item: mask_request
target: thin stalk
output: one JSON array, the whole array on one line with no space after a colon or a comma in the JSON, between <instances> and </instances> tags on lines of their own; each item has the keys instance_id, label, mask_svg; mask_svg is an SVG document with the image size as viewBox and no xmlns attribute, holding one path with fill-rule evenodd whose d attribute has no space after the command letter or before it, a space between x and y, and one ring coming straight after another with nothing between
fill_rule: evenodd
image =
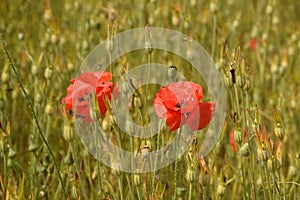
<instances>
[{"instance_id":1,"label":"thin stalk","mask_svg":"<svg viewBox=\"0 0 300 200\"><path fill-rule=\"evenodd\" d=\"M243 188L243 199L246 199L246 195L247 197L246 192L245 178L244 165L243 167L242 155L240 155L241 168L242 172L243 182L242 184Z\"/></svg>"},{"instance_id":2,"label":"thin stalk","mask_svg":"<svg viewBox=\"0 0 300 200\"><path fill-rule=\"evenodd\" d=\"M283 196L281 194L281 192L276 180L276 175L274 169L273 171L273 180L274 184L273 182L275 189L273 190L277 190L278 194L279 197Z\"/></svg>"},{"instance_id":3,"label":"thin stalk","mask_svg":"<svg viewBox=\"0 0 300 200\"><path fill-rule=\"evenodd\" d=\"M32 101L26 91L23 85L21 78L18 73L15 65L10 56L6 47L6 45L2 37L2 35L0 32L0 38L1 44L3 48L4 53L9 61L9 63L11 66L15 76L16 76L18 84L22 91L25 97L30 111L33 117L35 122L38 129L38 132L50 154L54 163L54 166L58 175L59 180L61 185L65 200L66 198L67 200L67 195L65 190L62 178L56 161L53 153L42 131L35 112Z\"/></svg>"},{"instance_id":4,"label":"thin stalk","mask_svg":"<svg viewBox=\"0 0 300 200\"><path fill-rule=\"evenodd\" d=\"M263 162L263 167L265 179L267 180L268 188L267 186L268 195L269 199L272 199L270 189L270 185L271 185L268 175L266 166L265 166Z\"/></svg>"},{"instance_id":5,"label":"thin stalk","mask_svg":"<svg viewBox=\"0 0 300 200\"><path fill-rule=\"evenodd\" d=\"M4 185L4 199L6 199L7 191L8 180L7 165L7 152L5 149L4 152L5 150L4 155L4 180L5 178ZM4 146L6 150L6 138L5 141Z\"/></svg>"},{"instance_id":6,"label":"thin stalk","mask_svg":"<svg viewBox=\"0 0 300 200\"><path fill-rule=\"evenodd\" d=\"M177 190L176 192L177 186L177 172L178 160L177 156L178 158L178 148L177 150L179 143L179 142L181 135L181 128L182 130L181 126L178 131L179 136L177 142L176 140L175 152L176 158L175 162L174 177L174 192L173 199L176 200L177 198Z\"/></svg>"},{"instance_id":7,"label":"thin stalk","mask_svg":"<svg viewBox=\"0 0 300 200\"><path fill-rule=\"evenodd\" d=\"M120 176L119 174L117 179L118 179L119 190L120 192L120 199L123 200L124 200L123 191L123 186L122 181L120 177Z\"/></svg>"},{"instance_id":8,"label":"thin stalk","mask_svg":"<svg viewBox=\"0 0 300 200\"><path fill-rule=\"evenodd\" d=\"M152 184L152 198L154 195L155 189L154 185L155 185L156 168L157 166L158 154L156 154L155 160L153 173ZM159 131L157 138L156 142L158 143L156 145L157 149L156 149L158 152L159 148L159 143L160 133ZM161 121L160 125L160 129L162 126L162 122L164 121Z\"/></svg>"},{"instance_id":9,"label":"thin stalk","mask_svg":"<svg viewBox=\"0 0 300 200\"><path fill-rule=\"evenodd\" d=\"M139 188L137 187L136 187L138 198L138 200L140 200L141 199L140 194Z\"/></svg>"},{"instance_id":10,"label":"thin stalk","mask_svg":"<svg viewBox=\"0 0 300 200\"><path fill-rule=\"evenodd\" d=\"M192 200L192 195L193 183L191 182L189 182L189 191L188 200Z\"/></svg>"},{"instance_id":11,"label":"thin stalk","mask_svg":"<svg viewBox=\"0 0 300 200\"><path fill-rule=\"evenodd\" d=\"M217 22L216 15L214 12L213 17L213 38L212 45L211 56L213 60L214 58L215 47L216 35L216 24Z\"/></svg>"}]
</instances>

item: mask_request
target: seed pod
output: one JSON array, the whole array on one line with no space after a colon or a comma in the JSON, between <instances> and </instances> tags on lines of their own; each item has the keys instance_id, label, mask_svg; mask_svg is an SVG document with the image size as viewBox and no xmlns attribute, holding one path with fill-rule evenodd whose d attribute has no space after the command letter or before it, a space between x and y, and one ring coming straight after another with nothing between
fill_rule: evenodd
<instances>
[{"instance_id":1,"label":"seed pod","mask_svg":"<svg viewBox=\"0 0 300 200\"><path fill-rule=\"evenodd\" d=\"M273 6L272 5L268 5L266 8L266 13L267 15L271 15L273 11Z\"/></svg>"},{"instance_id":2,"label":"seed pod","mask_svg":"<svg viewBox=\"0 0 300 200\"><path fill-rule=\"evenodd\" d=\"M9 146L8 157L11 158L15 158L16 154L16 152L10 147Z\"/></svg>"},{"instance_id":3,"label":"seed pod","mask_svg":"<svg viewBox=\"0 0 300 200\"><path fill-rule=\"evenodd\" d=\"M296 176L296 172L297 172L295 167L291 165L290 167L289 165L287 176L287 180L291 180Z\"/></svg>"},{"instance_id":4,"label":"seed pod","mask_svg":"<svg viewBox=\"0 0 300 200\"><path fill-rule=\"evenodd\" d=\"M141 182L140 178L140 174L138 173L134 173L134 183L136 186L140 186Z\"/></svg>"},{"instance_id":5,"label":"seed pod","mask_svg":"<svg viewBox=\"0 0 300 200\"><path fill-rule=\"evenodd\" d=\"M53 108L51 104L47 104L45 108L45 112L48 116L49 115L53 112Z\"/></svg>"},{"instance_id":6,"label":"seed pod","mask_svg":"<svg viewBox=\"0 0 300 200\"><path fill-rule=\"evenodd\" d=\"M274 131L275 132L275 136L281 140L282 140L285 134L284 135L284 131L280 123L277 123Z\"/></svg>"},{"instance_id":7,"label":"seed pod","mask_svg":"<svg viewBox=\"0 0 300 200\"><path fill-rule=\"evenodd\" d=\"M38 67L36 65L32 65L31 67L31 71L32 75L36 75L38 72Z\"/></svg>"},{"instance_id":8,"label":"seed pod","mask_svg":"<svg viewBox=\"0 0 300 200\"><path fill-rule=\"evenodd\" d=\"M269 151L268 151L263 148L262 149L258 149L257 152L257 154L258 160L263 161L267 161L269 159L270 155Z\"/></svg>"},{"instance_id":9,"label":"seed pod","mask_svg":"<svg viewBox=\"0 0 300 200\"><path fill-rule=\"evenodd\" d=\"M217 188L217 194L220 198L221 197L225 194L225 189L226 189L224 185L223 184L219 184Z\"/></svg>"},{"instance_id":10,"label":"seed pod","mask_svg":"<svg viewBox=\"0 0 300 200\"><path fill-rule=\"evenodd\" d=\"M68 151L68 152L65 158L64 159L64 163L67 165L71 165L75 162L74 161L71 151Z\"/></svg>"},{"instance_id":11,"label":"seed pod","mask_svg":"<svg viewBox=\"0 0 300 200\"><path fill-rule=\"evenodd\" d=\"M151 54L153 50L151 42L147 40L145 43L145 48L147 51L147 53Z\"/></svg>"},{"instance_id":12,"label":"seed pod","mask_svg":"<svg viewBox=\"0 0 300 200\"><path fill-rule=\"evenodd\" d=\"M196 172L193 168L189 167L187 171L186 176L187 181L191 182L191 183L195 181L196 176Z\"/></svg>"},{"instance_id":13,"label":"seed pod","mask_svg":"<svg viewBox=\"0 0 300 200\"><path fill-rule=\"evenodd\" d=\"M64 124L63 134L63 138L67 141L69 142L73 140L75 136L75 134L72 127L71 126L66 124L65 126Z\"/></svg>"},{"instance_id":14,"label":"seed pod","mask_svg":"<svg viewBox=\"0 0 300 200\"><path fill-rule=\"evenodd\" d=\"M241 144L242 140L242 132L240 128L236 128L234 131L234 139L237 143Z\"/></svg>"},{"instance_id":15,"label":"seed pod","mask_svg":"<svg viewBox=\"0 0 300 200\"><path fill-rule=\"evenodd\" d=\"M112 52L114 48L114 44L112 40L110 39L108 39L106 43L106 49L108 52Z\"/></svg>"},{"instance_id":16,"label":"seed pod","mask_svg":"<svg viewBox=\"0 0 300 200\"><path fill-rule=\"evenodd\" d=\"M1 78L2 83L5 83L9 81L10 77L8 73L4 71L3 73L2 71Z\"/></svg>"},{"instance_id":17,"label":"seed pod","mask_svg":"<svg viewBox=\"0 0 300 200\"><path fill-rule=\"evenodd\" d=\"M273 157L269 158L267 162L267 166L270 171L273 171L278 168L278 164L277 160Z\"/></svg>"},{"instance_id":18,"label":"seed pod","mask_svg":"<svg viewBox=\"0 0 300 200\"><path fill-rule=\"evenodd\" d=\"M209 185L210 183L210 175L206 172L202 172L201 170L199 178L199 182L203 187L204 185L204 187Z\"/></svg>"},{"instance_id":19,"label":"seed pod","mask_svg":"<svg viewBox=\"0 0 300 200\"><path fill-rule=\"evenodd\" d=\"M173 80L175 80L177 76L177 67L175 66L170 66L168 70L168 76Z\"/></svg>"},{"instance_id":20,"label":"seed pod","mask_svg":"<svg viewBox=\"0 0 300 200\"><path fill-rule=\"evenodd\" d=\"M52 69L48 67L45 69L44 76L46 79L51 79L52 75Z\"/></svg>"},{"instance_id":21,"label":"seed pod","mask_svg":"<svg viewBox=\"0 0 300 200\"><path fill-rule=\"evenodd\" d=\"M240 152L242 156L247 157L249 156L249 146L248 142L246 143L240 148Z\"/></svg>"},{"instance_id":22,"label":"seed pod","mask_svg":"<svg viewBox=\"0 0 300 200\"><path fill-rule=\"evenodd\" d=\"M216 13L218 9L218 5L214 2L211 2L210 5L210 12L215 13Z\"/></svg>"}]
</instances>

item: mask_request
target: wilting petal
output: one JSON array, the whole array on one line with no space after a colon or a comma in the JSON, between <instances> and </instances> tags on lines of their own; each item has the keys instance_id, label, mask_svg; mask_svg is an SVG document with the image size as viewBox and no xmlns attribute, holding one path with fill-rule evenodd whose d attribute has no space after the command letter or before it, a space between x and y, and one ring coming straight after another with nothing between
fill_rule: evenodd
<instances>
[{"instance_id":1,"label":"wilting petal","mask_svg":"<svg viewBox=\"0 0 300 200\"><path fill-rule=\"evenodd\" d=\"M186 124L187 123L191 130L200 130L207 126L207 125L211 120L213 116L215 108L215 103L213 102L202 102L204 103L199 103L199 106L195 106L197 107L189 114Z\"/></svg>"},{"instance_id":2,"label":"wilting petal","mask_svg":"<svg viewBox=\"0 0 300 200\"><path fill-rule=\"evenodd\" d=\"M186 120L186 119L183 114L182 116L180 113L170 110L169 109L166 113L166 123L170 129L171 132L177 129L183 125L185 124Z\"/></svg>"}]
</instances>

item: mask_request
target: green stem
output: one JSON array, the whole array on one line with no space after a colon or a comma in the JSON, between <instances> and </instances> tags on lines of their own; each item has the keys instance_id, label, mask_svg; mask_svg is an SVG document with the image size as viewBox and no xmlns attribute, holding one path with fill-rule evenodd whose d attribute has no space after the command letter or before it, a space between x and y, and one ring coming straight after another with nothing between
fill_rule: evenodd
<instances>
[{"instance_id":1,"label":"green stem","mask_svg":"<svg viewBox=\"0 0 300 200\"><path fill-rule=\"evenodd\" d=\"M192 194L193 184L191 181L189 184L189 193L188 200L192 200Z\"/></svg>"},{"instance_id":2,"label":"green stem","mask_svg":"<svg viewBox=\"0 0 300 200\"><path fill-rule=\"evenodd\" d=\"M118 175L118 182L120 194L120 199L123 200L124 200L123 193L123 189L122 180L120 179L120 175Z\"/></svg>"},{"instance_id":3,"label":"green stem","mask_svg":"<svg viewBox=\"0 0 300 200\"><path fill-rule=\"evenodd\" d=\"M217 21L216 18L216 14L213 14L213 36L212 47L211 56L213 60L214 58L215 45L216 37L216 25Z\"/></svg>"},{"instance_id":4,"label":"green stem","mask_svg":"<svg viewBox=\"0 0 300 200\"><path fill-rule=\"evenodd\" d=\"M242 172L243 182L242 184L243 188L243 193L244 197L242 198L246 199L246 195L247 197L246 193L245 178L244 165L243 167L242 155L240 155L241 168Z\"/></svg>"},{"instance_id":5,"label":"green stem","mask_svg":"<svg viewBox=\"0 0 300 200\"><path fill-rule=\"evenodd\" d=\"M21 78L18 73L16 67L9 54L3 39L2 36L1 32L0 34L0 38L1 44L3 48L4 53L9 61L9 65L10 64L17 79L18 84L22 91L25 96L29 109L33 117L35 122L38 129L38 132L48 150L49 150L50 156L51 156L54 163L55 168L57 172L58 176L64 195L65 199L67 199L67 195L65 190L62 178L56 161L53 153L44 135L43 134L39 123L34 109L33 106L33 104L23 85Z\"/></svg>"},{"instance_id":6,"label":"green stem","mask_svg":"<svg viewBox=\"0 0 300 200\"><path fill-rule=\"evenodd\" d=\"M177 173L178 160L177 156L178 158L178 148L179 142L181 135L181 126L178 131L179 133L178 132L179 136L177 142L176 140L175 152L176 158L175 162L174 177L174 194L173 199L176 200L177 198Z\"/></svg>"}]
</instances>

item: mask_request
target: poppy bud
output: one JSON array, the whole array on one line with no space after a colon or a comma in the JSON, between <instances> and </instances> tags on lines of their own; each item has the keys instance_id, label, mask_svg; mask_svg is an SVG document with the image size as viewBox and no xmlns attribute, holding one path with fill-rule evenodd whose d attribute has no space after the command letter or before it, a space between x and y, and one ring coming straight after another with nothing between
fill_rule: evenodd
<instances>
[{"instance_id":1,"label":"poppy bud","mask_svg":"<svg viewBox=\"0 0 300 200\"><path fill-rule=\"evenodd\" d=\"M98 171L96 170L95 169L92 173L92 180L95 180L98 176Z\"/></svg>"},{"instance_id":2,"label":"poppy bud","mask_svg":"<svg viewBox=\"0 0 300 200\"><path fill-rule=\"evenodd\" d=\"M10 77L8 73L4 71L3 73L2 71L1 78L2 83L4 83L9 82L7 81L11 78Z\"/></svg>"},{"instance_id":3,"label":"poppy bud","mask_svg":"<svg viewBox=\"0 0 300 200\"><path fill-rule=\"evenodd\" d=\"M2 140L0 140L0 152L4 152L4 144Z\"/></svg>"},{"instance_id":4,"label":"poppy bud","mask_svg":"<svg viewBox=\"0 0 300 200\"><path fill-rule=\"evenodd\" d=\"M38 72L38 67L36 65L32 65L31 67L31 71L32 75L36 75Z\"/></svg>"},{"instance_id":5,"label":"poppy bud","mask_svg":"<svg viewBox=\"0 0 300 200\"><path fill-rule=\"evenodd\" d=\"M74 64L72 63L68 63L67 66L68 70L71 71L74 69Z\"/></svg>"},{"instance_id":6,"label":"poppy bud","mask_svg":"<svg viewBox=\"0 0 300 200\"><path fill-rule=\"evenodd\" d=\"M51 163L49 155L46 155L43 157L42 164L44 167L48 167Z\"/></svg>"},{"instance_id":7,"label":"poppy bud","mask_svg":"<svg viewBox=\"0 0 300 200\"><path fill-rule=\"evenodd\" d=\"M110 39L108 39L106 43L106 49L108 52L112 52L114 48L114 45L112 40Z\"/></svg>"},{"instance_id":8,"label":"poppy bud","mask_svg":"<svg viewBox=\"0 0 300 200\"><path fill-rule=\"evenodd\" d=\"M267 166L270 171L272 171L278 168L278 164L277 160L273 157L269 158L267 162Z\"/></svg>"},{"instance_id":9,"label":"poppy bud","mask_svg":"<svg viewBox=\"0 0 300 200\"><path fill-rule=\"evenodd\" d=\"M224 195L226 187L225 189L225 186L223 184L219 184L217 188L217 194L220 198L221 197Z\"/></svg>"},{"instance_id":10,"label":"poppy bud","mask_svg":"<svg viewBox=\"0 0 300 200\"><path fill-rule=\"evenodd\" d=\"M39 192L39 198L45 198L46 196L45 190L44 192L43 190ZM47 198L46 197L46 199L47 199Z\"/></svg>"},{"instance_id":11,"label":"poppy bud","mask_svg":"<svg viewBox=\"0 0 300 200\"><path fill-rule=\"evenodd\" d=\"M71 195L74 199L78 199L79 196L78 195L77 189L75 185L73 185L71 191Z\"/></svg>"},{"instance_id":12,"label":"poppy bud","mask_svg":"<svg viewBox=\"0 0 300 200\"><path fill-rule=\"evenodd\" d=\"M176 15L178 14L173 14L172 19L172 25L177 26L179 24L180 20L178 16Z\"/></svg>"},{"instance_id":13,"label":"poppy bud","mask_svg":"<svg viewBox=\"0 0 300 200\"><path fill-rule=\"evenodd\" d=\"M25 40L24 39L24 34L20 32L19 34L18 32L18 39L21 41Z\"/></svg>"},{"instance_id":14,"label":"poppy bud","mask_svg":"<svg viewBox=\"0 0 300 200\"><path fill-rule=\"evenodd\" d=\"M143 158L147 158L150 151L150 147L147 145L143 145L145 146L141 146L140 149L141 153L143 157Z\"/></svg>"},{"instance_id":15,"label":"poppy bud","mask_svg":"<svg viewBox=\"0 0 300 200\"><path fill-rule=\"evenodd\" d=\"M28 150L29 152L33 152L37 150L38 149L38 145L37 145L32 137L31 138L29 141L29 145Z\"/></svg>"},{"instance_id":16,"label":"poppy bud","mask_svg":"<svg viewBox=\"0 0 300 200\"><path fill-rule=\"evenodd\" d=\"M196 171L191 167L189 167L187 171L186 176L187 181L192 182L194 182L196 177Z\"/></svg>"},{"instance_id":17,"label":"poppy bud","mask_svg":"<svg viewBox=\"0 0 300 200\"><path fill-rule=\"evenodd\" d=\"M210 5L210 12L215 13L216 13L218 9L218 5L214 2L211 2Z\"/></svg>"},{"instance_id":18,"label":"poppy bud","mask_svg":"<svg viewBox=\"0 0 300 200\"><path fill-rule=\"evenodd\" d=\"M281 140L282 140L284 136L284 132L283 128L282 128L280 123L277 123L275 129L275 136Z\"/></svg>"},{"instance_id":19,"label":"poppy bud","mask_svg":"<svg viewBox=\"0 0 300 200\"><path fill-rule=\"evenodd\" d=\"M297 172L295 167L293 166L289 166L287 176L287 180L291 180L296 176L296 172Z\"/></svg>"},{"instance_id":20,"label":"poppy bud","mask_svg":"<svg viewBox=\"0 0 300 200\"><path fill-rule=\"evenodd\" d=\"M13 90L12 93L12 97L13 99L17 99L18 95L18 90Z\"/></svg>"},{"instance_id":21,"label":"poppy bud","mask_svg":"<svg viewBox=\"0 0 300 200\"><path fill-rule=\"evenodd\" d=\"M267 15L271 15L273 11L273 9L272 5L268 5L266 8L266 13Z\"/></svg>"},{"instance_id":22,"label":"poppy bud","mask_svg":"<svg viewBox=\"0 0 300 200\"><path fill-rule=\"evenodd\" d=\"M52 76L52 69L48 67L47 67L44 73L44 77L47 79L50 79Z\"/></svg>"},{"instance_id":23,"label":"poppy bud","mask_svg":"<svg viewBox=\"0 0 300 200\"><path fill-rule=\"evenodd\" d=\"M204 185L204 187L209 185L210 183L210 176L207 172L203 172L201 171L199 178L199 182L203 187Z\"/></svg>"},{"instance_id":24,"label":"poppy bud","mask_svg":"<svg viewBox=\"0 0 300 200\"><path fill-rule=\"evenodd\" d=\"M35 102L38 103L36 104L41 103L42 97L38 92L35 96ZM29 92L27 91L26 91L27 93Z\"/></svg>"},{"instance_id":25,"label":"poppy bud","mask_svg":"<svg viewBox=\"0 0 300 200\"><path fill-rule=\"evenodd\" d=\"M10 158L14 158L16 156L16 152L10 147L9 146L8 157Z\"/></svg>"},{"instance_id":26,"label":"poppy bud","mask_svg":"<svg viewBox=\"0 0 300 200\"><path fill-rule=\"evenodd\" d=\"M242 140L242 130L241 132L240 128L238 128L234 130L234 139L237 143L241 144Z\"/></svg>"},{"instance_id":27,"label":"poppy bud","mask_svg":"<svg viewBox=\"0 0 300 200\"><path fill-rule=\"evenodd\" d=\"M50 40L52 44L57 44L59 40L58 36L55 34L51 34Z\"/></svg>"},{"instance_id":28,"label":"poppy bud","mask_svg":"<svg viewBox=\"0 0 300 200\"><path fill-rule=\"evenodd\" d=\"M239 74L238 76L237 74L236 81L238 86L242 88L243 88L246 82L246 79L244 75L243 74Z\"/></svg>"},{"instance_id":29,"label":"poppy bud","mask_svg":"<svg viewBox=\"0 0 300 200\"><path fill-rule=\"evenodd\" d=\"M74 160L71 152L70 149L67 153L66 157L64 159L64 164L68 165L72 165L74 162Z\"/></svg>"},{"instance_id":30,"label":"poppy bud","mask_svg":"<svg viewBox=\"0 0 300 200\"><path fill-rule=\"evenodd\" d=\"M193 52L188 48L187 52L186 53L187 60L192 60L193 58Z\"/></svg>"},{"instance_id":31,"label":"poppy bud","mask_svg":"<svg viewBox=\"0 0 300 200\"><path fill-rule=\"evenodd\" d=\"M178 194L179 199L181 199L185 196L186 192L186 188L184 187L177 187L176 190L177 196Z\"/></svg>"},{"instance_id":32,"label":"poppy bud","mask_svg":"<svg viewBox=\"0 0 300 200\"><path fill-rule=\"evenodd\" d=\"M13 166L13 162L11 158L8 158L7 163L7 165L9 168Z\"/></svg>"},{"instance_id":33,"label":"poppy bud","mask_svg":"<svg viewBox=\"0 0 300 200\"><path fill-rule=\"evenodd\" d=\"M269 152L263 148L262 149L258 149L257 152L257 154L258 160L263 161L267 161L270 156Z\"/></svg>"},{"instance_id":34,"label":"poppy bud","mask_svg":"<svg viewBox=\"0 0 300 200\"><path fill-rule=\"evenodd\" d=\"M175 66L170 66L168 70L168 76L173 80L175 80L177 76L177 67Z\"/></svg>"},{"instance_id":35,"label":"poppy bud","mask_svg":"<svg viewBox=\"0 0 300 200\"><path fill-rule=\"evenodd\" d=\"M64 125L63 136L63 137L67 142L68 140L68 142L73 140L75 136L75 134L71 126L69 125Z\"/></svg>"},{"instance_id":36,"label":"poppy bud","mask_svg":"<svg viewBox=\"0 0 300 200\"><path fill-rule=\"evenodd\" d=\"M107 131L111 130L112 125L111 118L109 114L106 114L103 120L102 125L102 130L105 132L109 132Z\"/></svg>"},{"instance_id":37,"label":"poppy bud","mask_svg":"<svg viewBox=\"0 0 300 200\"><path fill-rule=\"evenodd\" d=\"M136 186L140 186L141 182L140 178L140 174L138 173L134 173L134 183Z\"/></svg>"},{"instance_id":38,"label":"poppy bud","mask_svg":"<svg viewBox=\"0 0 300 200\"><path fill-rule=\"evenodd\" d=\"M47 104L45 108L45 112L48 116L49 115L53 112L53 108L52 105L48 104Z\"/></svg>"},{"instance_id":39,"label":"poppy bud","mask_svg":"<svg viewBox=\"0 0 300 200\"><path fill-rule=\"evenodd\" d=\"M151 54L153 50L151 42L147 40L145 43L145 48L147 51L147 53Z\"/></svg>"},{"instance_id":40,"label":"poppy bud","mask_svg":"<svg viewBox=\"0 0 300 200\"><path fill-rule=\"evenodd\" d=\"M240 148L240 152L242 156L247 157L249 156L249 145L250 144L246 143Z\"/></svg>"}]
</instances>

